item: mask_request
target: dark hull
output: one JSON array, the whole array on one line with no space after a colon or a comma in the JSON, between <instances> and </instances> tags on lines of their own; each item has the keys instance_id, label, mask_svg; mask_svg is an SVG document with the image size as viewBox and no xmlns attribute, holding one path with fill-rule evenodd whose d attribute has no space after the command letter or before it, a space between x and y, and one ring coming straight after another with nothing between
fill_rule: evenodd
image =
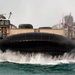
<instances>
[{"instance_id":1,"label":"dark hull","mask_svg":"<svg viewBox=\"0 0 75 75\"><path fill-rule=\"evenodd\" d=\"M44 53L54 55L52 56L58 55L62 55L66 52L67 53L72 52L70 51L74 50L75 46L70 39L65 38L62 36L52 34L54 35L50 34L44 33L27 33L25 34L21 34L9 37L7 37L7 38L2 40L1 43L0 48L1 46L2 51L4 52L8 49L12 51L17 51L15 52L19 51L19 52L24 54L25 53Z\"/></svg>"}]
</instances>

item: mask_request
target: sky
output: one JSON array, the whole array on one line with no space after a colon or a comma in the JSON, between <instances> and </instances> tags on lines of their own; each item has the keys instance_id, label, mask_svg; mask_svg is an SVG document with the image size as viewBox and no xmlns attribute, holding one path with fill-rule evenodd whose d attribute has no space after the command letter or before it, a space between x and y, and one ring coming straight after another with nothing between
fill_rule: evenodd
<instances>
[{"instance_id":1,"label":"sky","mask_svg":"<svg viewBox=\"0 0 75 75\"><path fill-rule=\"evenodd\" d=\"M16 25L18 27L19 24L32 24L34 28L36 28L46 26L50 26L50 27L56 24L57 24L61 23L62 19L65 15L69 15L71 12L71 14L74 18L75 20L75 0L0 0L0 14L4 14L8 19L9 13L10 12L12 12L12 15L10 19L12 24Z\"/></svg>"}]
</instances>

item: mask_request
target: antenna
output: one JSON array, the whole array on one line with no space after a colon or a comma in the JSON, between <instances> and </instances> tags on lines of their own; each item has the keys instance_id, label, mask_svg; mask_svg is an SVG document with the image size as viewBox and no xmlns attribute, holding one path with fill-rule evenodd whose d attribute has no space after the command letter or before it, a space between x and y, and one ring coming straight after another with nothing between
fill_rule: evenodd
<instances>
[{"instance_id":1,"label":"antenna","mask_svg":"<svg viewBox=\"0 0 75 75\"><path fill-rule=\"evenodd\" d=\"M71 17L71 13L70 11L70 15Z\"/></svg>"},{"instance_id":2,"label":"antenna","mask_svg":"<svg viewBox=\"0 0 75 75\"><path fill-rule=\"evenodd\" d=\"M10 12L9 15L8 19L10 19L10 18L12 14L12 12Z\"/></svg>"}]
</instances>

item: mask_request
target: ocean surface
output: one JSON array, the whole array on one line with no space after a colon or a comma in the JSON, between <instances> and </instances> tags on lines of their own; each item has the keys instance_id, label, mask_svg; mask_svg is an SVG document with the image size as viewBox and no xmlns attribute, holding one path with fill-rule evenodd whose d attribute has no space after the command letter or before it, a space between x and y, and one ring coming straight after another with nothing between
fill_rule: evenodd
<instances>
[{"instance_id":1,"label":"ocean surface","mask_svg":"<svg viewBox=\"0 0 75 75\"><path fill-rule=\"evenodd\" d=\"M18 53L20 52L11 52L10 50L6 50L8 51L4 53L0 51L0 75L75 75L75 54L69 54L65 53L63 56L53 57L51 55L47 55L39 53L35 54L36 53L28 54L23 54L25 55Z\"/></svg>"}]
</instances>

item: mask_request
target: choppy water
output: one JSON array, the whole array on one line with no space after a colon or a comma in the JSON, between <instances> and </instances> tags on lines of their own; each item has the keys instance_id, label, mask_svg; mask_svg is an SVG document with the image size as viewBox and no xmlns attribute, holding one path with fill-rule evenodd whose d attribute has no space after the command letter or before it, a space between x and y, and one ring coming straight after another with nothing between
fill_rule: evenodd
<instances>
[{"instance_id":1,"label":"choppy water","mask_svg":"<svg viewBox=\"0 0 75 75\"><path fill-rule=\"evenodd\" d=\"M6 63L0 63L0 75L75 75L75 64L66 64L52 65L42 65L28 64L20 64L10 63L4 62Z\"/></svg>"},{"instance_id":2,"label":"choppy water","mask_svg":"<svg viewBox=\"0 0 75 75\"><path fill-rule=\"evenodd\" d=\"M74 54L72 54L70 55L66 53L62 56L57 57L53 57L49 55L45 55L40 53L36 54L32 53L33 54L25 54L23 55L18 52L17 53L8 51L4 53L3 54L0 50L0 75L75 75L75 58Z\"/></svg>"}]
</instances>

